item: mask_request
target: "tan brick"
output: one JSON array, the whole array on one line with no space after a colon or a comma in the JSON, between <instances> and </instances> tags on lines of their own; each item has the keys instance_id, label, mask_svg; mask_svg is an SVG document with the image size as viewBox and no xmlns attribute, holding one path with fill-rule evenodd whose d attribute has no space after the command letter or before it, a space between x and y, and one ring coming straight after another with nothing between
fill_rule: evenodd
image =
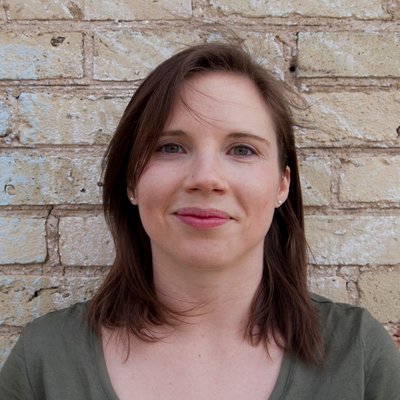
<instances>
[{"instance_id":1,"label":"tan brick","mask_svg":"<svg viewBox=\"0 0 400 400\"><path fill-rule=\"evenodd\" d=\"M79 78L83 76L83 66L82 33L77 33L54 32L37 34L25 33L3 33L0 37L0 58L2 61L2 67L0 70L0 79L28 79L65 78Z\"/></svg>"},{"instance_id":2,"label":"tan brick","mask_svg":"<svg viewBox=\"0 0 400 400\"><path fill-rule=\"evenodd\" d=\"M19 139L22 144L101 144L108 143L110 136L114 131L129 100L128 98L114 98L94 96L51 95L51 94L22 93L19 97L19 108L18 123Z\"/></svg>"},{"instance_id":3,"label":"tan brick","mask_svg":"<svg viewBox=\"0 0 400 400\"><path fill-rule=\"evenodd\" d=\"M59 229L60 239L60 252L62 264L67 265L76 265L80 266L97 265L112 265L114 258L114 247L112 238L103 216L88 216L84 217L76 216L64 217L60 219Z\"/></svg>"},{"instance_id":4,"label":"tan brick","mask_svg":"<svg viewBox=\"0 0 400 400\"><path fill-rule=\"evenodd\" d=\"M85 19L96 20L116 20L161 19L163 20L189 18L192 12L191 0L172 0L154 1L150 2L147 0L117 0L113 1L105 0L86 0L85 7Z\"/></svg>"},{"instance_id":5,"label":"tan brick","mask_svg":"<svg viewBox=\"0 0 400 400\"><path fill-rule=\"evenodd\" d=\"M302 185L304 200L304 204L308 206L322 206L330 204L331 196L331 177L330 160L326 158L321 159L309 159L299 162L301 185Z\"/></svg>"},{"instance_id":6,"label":"tan brick","mask_svg":"<svg viewBox=\"0 0 400 400\"><path fill-rule=\"evenodd\" d=\"M346 265L350 264L359 265L397 264L400 262L399 243L398 239L400 236L400 221L398 217L394 216L362 216L358 215L350 216L312 216L310 215L306 217L306 235L317 264L324 265L332 264L335 265Z\"/></svg>"},{"instance_id":7,"label":"tan brick","mask_svg":"<svg viewBox=\"0 0 400 400\"><path fill-rule=\"evenodd\" d=\"M295 0L283 1L279 0L259 1L227 0L211 0L210 3L213 7L217 8L227 15L232 14L239 14L250 17L265 17L263 16L286 17L292 15L300 15L306 17L355 17L364 19L375 18L388 18L389 14L382 9L380 0L362 0L355 2L352 0L346 0L320 1L317 6L314 0Z\"/></svg>"},{"instance_id":8,"label":"tan brick","mask_svg":"<svg viewBox=\"0 0 400 400\"><path fill-rule=\"evenodd\" d=\"M374 157L365 157L351 158L341 162L340 178L339 185L339 201L370 202L385 201L400 202L400 156L386 157Z\"/></svg>"},{"instance_id":9,"label":"tan brick","mask_svg":"<svg viewBox=\"0 0 400 400\"><path fill-rule=\"evenodd\" d=\"M66 278L56 277L34 276L2 276L0 280L0 324L18 326L22 326L34 319L50 311L67 307L72 304L90 299L101 283L101 279L97 278L81 277L70 277Z\"/></svg>"},{"instance_id":10,"label":"tan brick","mask_svg":"<svg viewBox=\"0 0 400 400\"><path fill-rule=\"evenodd\" d=\"M394 92L380 91L378 92L343 92L323 93L319 92L306 95L305 98L309 107L302 116L306 122L306 129L298 129L298 144L313 145L320 143L336 146L345 146L353 143L364 145L368 142L375 142L397 140L397 129L399 125L398 116L400 112L400 93Z\"/></svg>"},{"instance_id":11,"label":"tan brick","mask_svg":"<svg viewBox=\"0 0 400 400\"><path fill-rule=\"evenodd\" d=\"M157 65L187 45L195 44L197 34L169 32L165 31L156 34L151 32L140 32L129 30L115 32L99 33L95 35L94 40L95 51L94 58L94 78L102 80L135 80L142 79Z\"/></svg>"},{"instance_id":12,"label":"tan brick","mask_svg":"<svg viewBox=\"0 0 400 400\"><path fill-rule=\"evenodd\" d=\"M0 371L9 354L12 348L16 342L19 336L18 334L13 334L9 333L11 334L1 334L0 337Z\"/></svg>"},{"instance_id":13,"label":"tan brick","mask_svg":"<svg viewBox=\"0 0 400 400\"><path fill-rule=\"evenodd\" d=\"M95 49L94 62L94 75L96 79L105 80L139 80L144 78L154 67L186 46L206 41L224 40L223 35L211 33L206 37L199 30L191 33L179 33L164 30L163 33L126 31L99 33L95 35L94 42ZM269 67L276 75L283 77L285 67L282 44L271 34L263 34L256 32L251 32L243 35L245 44L256 53L256 57L265 65Z\"/></svg>"},{"instance_id":14,"label":"tan brick","mask_svg":"<svg viewBox=\"0 0 400 400\"><path fill-rule=\"evenodd\" d=\"M310 277L308 284L309 290L312 292L328 298L336 302L340 302L349 303L349 295L346 288L346 280L341 277L335 276L320 276L316 277Z\"/></svg>"},{"instance_id":15,"label":"tan brick","mask_svg":"<svg viewBox=\"0 0 400 400\"><path fill-rule=\"evenodd\" d=\"M65 19L80 18L82 15L82 10L83 0L59 1L37 0L9 0L7 3L8 12L10 19L30 19L28 20L37 19L41 20L54 19Z\"/></svg>"},{"instance_id":16,"label":"tan brick","mask_svg":"<svg viewBox=\"0 0 400 400\"><path fill-rule=\"evenodd\" d=\"M11 151L0 156L0 187L5 189L0 192L0 205L61 204L92 204L101 202L101 189L98 184L100 180L101 158L92 156L83 156L78 154L74 156L64 156L28 154Z\"/></svg>"},{"instance_id":17,"label":"tan brick","mask_svg":"<svg viewBox=\"0 0 400 400\"><path fill-rule=\"evenodd\" d=\"M368 309L379 321L384 323L389 322L396 322L400 320L400 271L395 269L391 271L368 271L361 273L358 284L360 293L360 305Z\"/></svg>"},{"instance_id":18,"label":"tan brick","mask_svg":"<svg viewBox=\"0 0 400 400\"><path fill-rule=\"evenodd\" d=\"M46 243L45 220L41 218L17 217L0 217L0 264L31 263L40 263L45 261L47 253Z\"/></svg>"},{"instance_id":19,"label":"tan brick","mask_svg":"<svg viewBox=\"0 0 400 400\"><path fill-rule=\"evenodd\" d=\"M298 41L299 54L298 61L298 77L322 77L326 76L347 77L400 77L400 71L400 42L398 37L395 33L355 32L304 32L299 34Z\"/></svg>"}]
</instances>

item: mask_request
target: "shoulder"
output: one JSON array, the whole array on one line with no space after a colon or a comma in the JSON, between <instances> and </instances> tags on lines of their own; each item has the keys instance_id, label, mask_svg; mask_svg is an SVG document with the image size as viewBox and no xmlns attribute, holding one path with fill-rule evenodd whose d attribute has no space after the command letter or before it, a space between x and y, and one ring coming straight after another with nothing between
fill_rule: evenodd
<instances>
[{"instance_id":1,"label":"shoulder","mask_svg":"<svg viewBox=\"0 0 400 400\"><path fill-rule=\"evenodd\" d=\"M23 331L21 337L25 351L26 362L32 366L37 363L49 362L53 362L55 358L68 360L72 363L78 359L90 353L92 338L91 332L86 319L86 313L87 303L78 303L68 308L49 313L33 321L26 326Z\"/></svg>"},{"instance_id":2,"label":"shoulder","mask_svg":"<svg viewBox=\"0 0 400 400\"><path fill-rule=\"evenodd\" d=\"M47 345L52 342L66 336L72 339L77 335L81 336L88 328L86 320L86 313L87 303L78 303L61 310L51 312L30 322L24 329L23 333L26 340L34 340L36 345L39 345L42 341Z\"/></svg>"},{"instance_id":3,"label":"shoulder","mask_svg":"<svg viewBox=\"0 0 400 400\"><path fill-rule=\"evenodd\" d=\"M343 303L338 303L324 297L315 294L311 294L311 300L313 305L319 314L322 326L327 334L334 330L337 333L341 332L344 334L349 333L352 337L357 336L364 339L374 332L387 333L382 326L369 312L369 311L361 307Z\"/></svg>"},{"instance_id":4,"label":"shoulder","mask_svg":"<svg viewBox=\"0 0 400 400\"><path fill-rule=\"evenodd\" d=\"M321 326L325 339L328 358L330 350L336 356L342 351L341 357L358 354L364 361L364 366L372 366L381 361L389 363L393 361L398 367L400 360L399 353L394 342L380 322L375 319L366 309L348 304L334 302L321 296L311 294L311 300L320 317Z\"/></svg>"}]
</instances>

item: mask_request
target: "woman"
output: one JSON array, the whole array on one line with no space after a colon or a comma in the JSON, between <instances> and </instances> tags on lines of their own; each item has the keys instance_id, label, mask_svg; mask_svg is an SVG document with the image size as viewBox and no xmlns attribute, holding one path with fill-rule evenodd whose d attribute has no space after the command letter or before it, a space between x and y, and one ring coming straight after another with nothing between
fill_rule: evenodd
<instances>
[{"instance_id":1,"label":"woman","mask_svg":"<svg viewBox=\"0 0 400 400\"><path fill-rule=\"evenodd\" d=\"M393 342L381 326L364 310L352 306L336 304L306 292L306 245L304 236L302 202L291 115L285 87L238 48L221 44L207 44L189 48L167 60L153 71L135 93L122 118L105 157L104 186L105 213L115 241L116 260L106 280L90 304L79 304L36 320L26 328L5 365L0 380L0 397L8 399L225 399L400 399L398 374L400 360Z\"/></svg>"}]
</instances>

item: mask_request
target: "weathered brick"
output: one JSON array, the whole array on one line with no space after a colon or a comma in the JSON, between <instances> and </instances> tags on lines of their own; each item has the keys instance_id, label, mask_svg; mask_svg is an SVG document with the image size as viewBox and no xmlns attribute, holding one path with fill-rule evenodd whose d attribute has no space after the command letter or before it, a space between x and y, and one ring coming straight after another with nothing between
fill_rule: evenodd
<instances>
[{"instance_id":1,"label":"weathered brick","mask_svg":"<svg viewBox=\"0 0 400 400\"><path fill-rule=\"evenodd\" d=\"M339 197L340 201L344 201L365 202L370 203L380 201L400 202L400 156L386 157L363 157L351 158L341 162L339 186Z\"/></svg>"},{"instance_id":2,"label":"weathered brick","mask_svg":"<svg viewBox=\"0 0 400 400\"><path fill-rule=\"evenodd\" d=\"M11 334L1 334L0 337L0 369L1 369L9 354L12 348L16 342L19 336L18 334L13 334L9 333Z\"/></svg>"},{"instance_id":3,"label":"weathered brick","mask_svg":"<svg viewBox=\"0 0 400 400\"><path fill-rule=\"evenodd\" d=\"M11 110L10 109L6 102L6 96L0 95L0 137L7 135L10 129L9 123L10 115Z\"/></svg>"},{"instance_id":4,"label":"weathered brick","mask_svg":"<svg viewBox=\"0 0 400 400\"><path fill-rule=\"evenodd\" d=\"M161 19L163 20L189 18L192 12L191 0L169 0L159 1L137 0L133 1L129 0L122 0L110 2L109 0L86 0L85 7L85 19L96 20L129 20L152 19Z\"/></svg>"},{"instance_id":5,"label":"weathered brick","mask_svg":"<svg viewBox=\"0 0 400 400\"><path fill-rule=\"evenodd\" d=\"M70 277L66 278L59 277L37 276L3 276L0 280L0 324L16 326L22 326L34 319L50 311L63 308L80 301L84 301L90 299L101 283L101 279L97 278L81 277Z\"/></svg>"},{"instance_id":6,"label":"weathered brick","mask_svg":"<svg viewBox=\"0 0 400 400\"><path fill-rule=\"evenodd\" d=\"M400 110L400 92L379 91L377 92L333 92L323 93L319 92L308 94L304 97L309 106L302 116L306 123L306 127L298 130L298 143L307 145L319 143L335 146L344 146L356 143L363 146L368 142L377 142L393 140L397 140L397 131L399 124L398 117Z\"/></svg>"},{"instance_id":7,"label":"weathered brick","mask_svg":"<svg viewBox=\"0 0 400 400\"><path fill-rule=\"evenodd\" d=\"M189 45L196 44L206 41L224 40L223 34L211 33L206 36L199 31L195 31L190 34L165 31L161 34L152 32L124 31L101 33L95 34L94 41L95 50L94 59L94 78L101 80L141 80L156 66L170 56ZM257 32L251 32L243 35L245 45L252 49L261 62L272 70L276 75L283 77L285 67L282 44L271 34L264 34Z\"/></svg>"},{"instance_id":8,"label":"weathered brick","mask_svg":"<svg viewBox=\"0 0 400 400\"><path fill-rule=\"evenodd\" d=\"M111 265L114 259L114 248L112 238L103 216L72 216L70 217L62 217L59 224L60 244L60 252L62 264L67 265L76 265L80 266L97 265Z\"/></svg>"},{"instance_id":9,"label":"weathered brick","mask_svg":"<svg viewBox=\"0 0 400 400\"><path fill-rule=\"evenodd\" d=\"M330 204L331 196L331 177L330 160L326 158L318 159L309 158L299 163L301 183L304 197L304 204L308 206L322 206Z\"/></svg>"},{"instance_id":10,"label":"weathered brick","mask_svg":"<svg viewBox=\"0 0 400 400\"><path fill-rule=\"evenodd\" d=\"M400 236L400 221L398 217L392 216L367 216L363 215L345 216L312 216L310 215L306 217L306 235L317 264L324 265L330 264L337 265L346 265L350 264L359 265L399 264L400 260L399 245L398 239Z\"/></svg>"},{"instance_id":11,"label":"weathered brick","mask_svg":"<svg viewBox=\"0 0 400 400\"><path fill-rule=\"evenodd\" d=\"M400 318L400 275L398 270L395 269L390 271L366 271L361 273L358 284L360 295L360 305L367 308L378 320L384 323L387 322L397 322Z\"/></svg>"},{"instance_id":12,"label":"weathered brick","mask_svg":"<svg viewBox=\"0 0 400 400\"><path fill-rule=\"evenodd\" d=\"M243 40L243 46L249 50L252 57L254 57L256 61L271 71L274 75L280 79L284 79L287 68L287 64L284 55L284 50L282 41L278 39L276 35L271 33L251 32L241 33L241 37ZM210 41L224 41L227 39L220 35L213 34L207 39Z\"/></svg>"},{"instance_id":13,"label":"weathered brick","mask_svg":"<svg viewBox=\"0 0 400 400\"><path fill-rule=\"evenodd\" d=\"M364 19L375 18L387 18L391 15L383 11L380 0L362 0L355 2L352 0L338 0L318 2L317 6L314 0L295 0L283 1L279 0L259 1L227 0L211 0L210 3L213 7L217 8L227 15L232 14L239 14L250 17L265 17L263 16L286 17L292 15L300 15L304 17L355 17Z\"/></svg>"},{"instance_id":14,"label":"weathered brick","mask_svg":"<svg viewBox=\"0 0 400 400\"><path fill-rule=\"evenodd\" d=\"M0 217L0 264L29 263L39 263L45 261L47 253L46 242L45 219L41 218L27 217Z\"/></svg>"},{"instance_id":15,"label":"weathered brick","mask_svg":"<svg viewBox=\"0 0 400 400\"><path fill-rule=\"evenodd\" d=\"M308 282L308 286L310 291L320 295L328 298L336 302L340 302L349 303L349 295L346 288L346 280L341 277L335 276L312 276Z\"/></svg>"},{"instance_id":16,"label":"weathered brick","mask_svg":"<svg viewBox=\"0 0 400 400\"><path fill-rule=\"evenodd\" d=\"M7 2L8 14L10 18L14 20L25 19L31 20L34 19L44 20L51 19L67 19L78 18L82 16L82 10L83 0L64 1L32 0L13 0Z\"/></svg>"},{"instance_id":17,"label":"weathered brick","mask_svg":"<svg viewBox=\"0 0 400 400\"><path fill-rule=\"evenodd\" d=\"M101 189L98 184L100 177L101 161L100 157L76 155L72 156L64 156L28 154L11 151L0 156L0 187L5 189L0 192L0 205L61 204L92 204L101 202Z\"/></svg>"},{"instance_id":18,"label":"weathered brick","mask_svg":"<svg viewBox=\"0 0 400 400\"><path fill-rule=\"evenodd\" d=\"M95 34L94 41L95 50L94 59L94 75L95 79L106 80L135 80L142 79L157 65L165 59L169 57L186 45L193 44L196 40L196 34L171 32L163 31L162 33L142 32L124 30L124 31L101 33Z\"/></svg>"},{"instance_id":19,"label":"weathered brick","mask_svg":"<svg viewBox=\"0 0 400 400\"><path fill-rule=\"evenodd\" d=\"M37 34L25 33L3 33L0 37L0 58L2 61L2 67L0 70L0 79L28 79L65 78L79 78L83 76L83 66L82 33L77 33L54 32L52 33L41 33Z\"/></svg>"},{"instance_id":20,"label":"weathered brick","mask_svg":"<svg viewBox=\"0 0 400 400\"><path fill-rule=\"evenodd\" d=\"M50 94L22 93L19 97L18 128L20 143L25 144L104 144L108 142L122 115L123 111L129 100L128 98L115 98L92 96L54 95Z\"/></svg>"},{"instance_id":21,"label":"weathered brick","mask_svg":"<svg viewBox=\"0 0 400 400\"><path fill-rule=\"evenodd\" d=\"M400 42L397 35L393 33L359 32L305 32L299 33L298 40L299 55L298 60L298 77L322 77L326 76L345 77L400 77L400 71Z\"/></svg>"}]
</instances>

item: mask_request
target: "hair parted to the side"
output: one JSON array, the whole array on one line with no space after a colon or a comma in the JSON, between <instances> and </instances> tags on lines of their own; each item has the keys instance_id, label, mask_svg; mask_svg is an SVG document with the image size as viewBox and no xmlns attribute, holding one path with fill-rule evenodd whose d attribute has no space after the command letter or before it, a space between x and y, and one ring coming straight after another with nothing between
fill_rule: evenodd
<instances>
[{"instance_id":1,"label":"hair parted to the side","mask_svg":"<svg viewBox=\"0 0 400 400\"><path fill-rule=\"evenodd\" d=\"M90 303L88 313L90 325L100 335L101 327L120 328L127 333L148 341L156 340L152 334L152 327L171 323L171 318L180 316L160 302L154 289L150 240L143 228L137 208L128 199L127 188L135 188L142 172L153 152L185 80L196 74L217 71L239 74L253 81L262 95L273 117L277 138L280 163L282 173L288 165L292 174L288 199L275 212L271 226L265 238L263 278L253 299L245 335L252 344L268 343L270 332L286 351L295 355L310 365L317 365L323 358L323 342L318 317L310 301L306 281L307 252L304 232L303 207L293 128L293 121L289 97L293 94L284 83L274 78L265 68L254 62L245 50L234 45L218 43L209 43L188 48L166 60L151 72L136 91L126 109L106 152L103 167L103 194L104 212L115 242L116 259L106 279Z\"/></svg>"}]
</instances>

